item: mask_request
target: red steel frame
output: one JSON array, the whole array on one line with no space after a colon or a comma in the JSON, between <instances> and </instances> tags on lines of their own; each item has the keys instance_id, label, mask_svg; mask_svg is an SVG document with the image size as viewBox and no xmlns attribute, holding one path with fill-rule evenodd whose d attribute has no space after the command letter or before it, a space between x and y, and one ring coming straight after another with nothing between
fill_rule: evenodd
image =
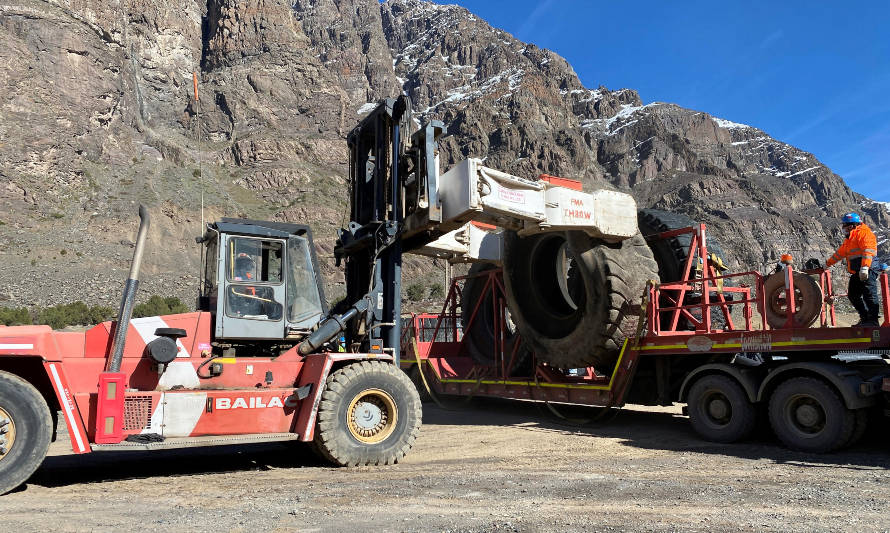
<instances>
[{"instance_id":1,"label":"red steel frame","mask_svg":"<svg viewBox=\"0 0 890 533\"><path fill-rule=\"evenodd\" d=\"M647 290L646 324L649 332L640 338L626 340L615 366L604 375L591 367L578 376L570 376L558 369L533 361L531 376L512 372L519 343L514 343L514 353L504 352L506 307L500 270L491 270L475 275L486 277L483 293L490 294L495 318L495 365L480 365L467 355L461 330L471 327L485 298L476 301L467 324L458 327L462 292L460 284L471 276L455 277L440 313L411 315L411 325L403 331L403 367L408 368L416 364L433 379L426 380L437 393L467 396L485 396L602 406L623 406L640 355L692 355L705 353L776 352L791 355L795 352L859 350L890 347L890 286L886 272L880 276L884 320L880 328L837 327L833 300L841 295L833 293L831 273L823 269L808 270L803 273L818 276L824 297L819 327L792 328L796 307L791 264L785 266L788 320L784 328L770 329L765 319L764 274L754 271L720 276L708 257L705 229L703 225L661 233L656 238L667 238L691 232L690 252L684 265L682 281L650 285ZM718 287L718 280L753 276L755 296L748 285ZM744 328L736 327L729 312L729 305L743 305ZM714 329L710 310L715 307L724 315L726 329ZM701 303L679 305L690 291L702 293ZM678 330L679 318L684 317L695 330ZM724 296L726 292L741 294L743 299L728 302ZM754 327L752 306L760 313L759 329ZM696 276L695 262L699 260L703 277ZM669 316L668 327L662 327L661 315ZM661 296L666 296L667 306L660 303ZM890 392L889 377L883 385Z\"/></svg>"}]
</instances>

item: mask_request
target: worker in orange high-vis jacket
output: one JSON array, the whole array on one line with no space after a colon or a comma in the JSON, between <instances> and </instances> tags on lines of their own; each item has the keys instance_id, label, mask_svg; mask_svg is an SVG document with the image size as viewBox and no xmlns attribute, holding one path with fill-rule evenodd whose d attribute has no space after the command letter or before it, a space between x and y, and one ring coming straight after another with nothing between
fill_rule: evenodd
<instances>
[{"instance_id":1,"label":"worker in orange high-vis jacket","mask_svg":"<svg viewBox=\"0 0 890 533\"><path fill-rule=\"evenodd\" d=\"M848 288L848 297L861 318L857 326L878 326L879 306L877 289L878 269L872 269L872 263L877 254L877 240L870 228L862 222L861 217L856 213L848 213L842 217L843 228L847 236L840 248L828 259L826 264L829 268L838 261L845 260L847 269L851 276Z\"/></svg>"}]
</instances>

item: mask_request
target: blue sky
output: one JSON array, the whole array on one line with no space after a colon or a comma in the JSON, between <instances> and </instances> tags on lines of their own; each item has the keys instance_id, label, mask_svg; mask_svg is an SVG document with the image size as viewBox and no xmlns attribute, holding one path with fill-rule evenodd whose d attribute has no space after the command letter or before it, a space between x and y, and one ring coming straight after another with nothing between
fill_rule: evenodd
<instances>
[{"instance_id":1,"label":"blue sky","mask_svg":"<svg viewBox=\"0 0 890 533\"><path fill-rule=\"evenodd\" d=\"M811 153L844 178L854 190L879 201L890 202L890 1L753 1L744 2L662 1L502 0L438 0L442 3L457 3L519 39L555 51L569 61L586 87L635 88L645 103L662 100L760 128L772 136Z\"/></svg>"}]
</instances>

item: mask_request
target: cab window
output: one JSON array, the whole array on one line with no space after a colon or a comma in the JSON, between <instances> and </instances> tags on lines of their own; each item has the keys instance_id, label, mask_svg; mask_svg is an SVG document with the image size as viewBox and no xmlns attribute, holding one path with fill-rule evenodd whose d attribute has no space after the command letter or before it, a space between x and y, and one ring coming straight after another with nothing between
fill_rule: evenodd
<instances>
[{"instance_id":1,"label":"cab window","mask_svg":"<svg viewBox=\"0 0 890 533\"><path fill-rule=\"evenodd\" d=\"M230 239L227 261L227 280L237 282L270 283L280 284L282 280L282 265L283 247L281 241L274 241L239 237Z\"/></svg>"},{"instance_id":2,"label":"cab window","mask_svg":"<svg viewBox=\"0 0 890 533\"><path fill-rule=\"evenodd\" d=\"M226 275L229 282L226 290L225 303L226 314L230 317L263 320L277 321L282 319L284 305L275 298L275 291L272 286L282 284L283 262L283 241L278 241L238 237L229 239L227 252Z\"/></svg>"},{"instance_id":3,"label":"cab window","mask_svg":"<svg viewBox=\"0 0 890 533\"><path fill-rule=\"evenodd\" d=\"M290 303L288 310L288 321L294 323L303 321L309 318L323 313L318 286L308 245L308 241L304 238L298 237L291 237L288 242L288 292Z\"/></svg>"}]
</instances>

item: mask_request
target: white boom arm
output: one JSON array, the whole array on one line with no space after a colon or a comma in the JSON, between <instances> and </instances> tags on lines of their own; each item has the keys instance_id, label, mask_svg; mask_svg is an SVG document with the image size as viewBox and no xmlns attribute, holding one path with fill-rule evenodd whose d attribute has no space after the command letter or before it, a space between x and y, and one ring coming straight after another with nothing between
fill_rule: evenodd
<instances>
[{"instance_id":1,"label":"white boom arm","mask_svg":"<svg viewBox=\"0 0 890 533\"><path fill-rule=\"evenodd\" d=\"M522 235L546 232L576 230L610 242L619 242L632 236L638 231L636 203L630 195L616 191L602 190L588 193L554 185L543 181L532 181L483 166L480 159L466 159L436 179L442 219L438 227L449 232L412 253L448 258L456 262L482 260L499 261L501 257L500 233L483 230L468 223L479 222L516 231Z\"/></svg>"}]
</instances>

